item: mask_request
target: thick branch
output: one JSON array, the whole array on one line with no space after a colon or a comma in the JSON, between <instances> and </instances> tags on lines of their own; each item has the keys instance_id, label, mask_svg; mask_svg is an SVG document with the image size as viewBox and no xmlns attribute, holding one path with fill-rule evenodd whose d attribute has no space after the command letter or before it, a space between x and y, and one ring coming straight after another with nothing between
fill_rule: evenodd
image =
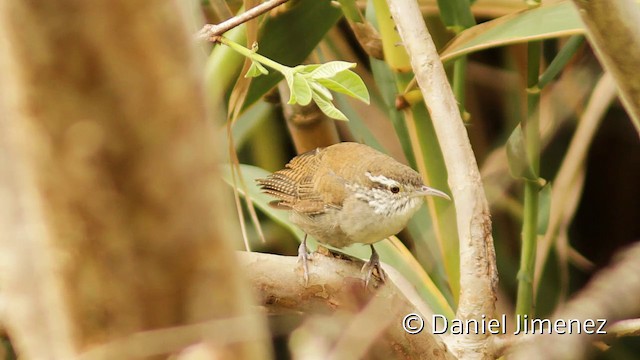
<instances>
[{"instance_id":1,"label":"thick branch","mask_svg":"<svg viewBox=\"0 0 640 360\"><path fill-rule=\"evenodd\" d=\"M410 55L412 67L429 111L441 146L448 173L448 180L454 199L457 215L457 226L460 240L461 288L460 299L457 316L462 319L480 319L483 315L490 317L494 315L496 294L497 276L489 210L476 161L452 91L435 46L427 30L416 0L387 0L404 45ZM468 334L452 337L451 347L458 356L468 358L493 358L485 335L477 334Z\"/></svg>"},{"instance_id":2,"label":"thick branch","mask_svg":"<svg viewBox=\"0 0 640 360\"><path fill-rule=\"evenodd\" d=\"M344 321L345 312L351 314L342 332L328 340L334 342L333 351L342 353L332 353L330 358L359 358L363 356L354 356L352 347L364 347L363 352L375 344L379 350L398 358L453 359L453 355L447 350L440 337L430 333L431 326L427 324L420 334L411 335L404 331L402 325L402 318L409 313L421 313L424 320L429 324L430 314L424 305L410 295L408 299L393 282L402 282L401 276L390 267L384 267L390 278L387 283L374 292L364 289L361 270L363 262L336 258L317 253L312 254L309 264L310 283L305 286L300 268L295 257L289 257L258 253L239 252L238 256L241 266L246 269L254 288L258 290L263 305L272 313L280 313L303 312L311 314L332 314L332 327L337 322ZM365 322L366 326L358 327L358 322ZM346 356L342 351L349 352L350 356ZM350 346L340 346L346 343ZM371 318L376 320L370 323Z\"/></svg>"}]
</instances>

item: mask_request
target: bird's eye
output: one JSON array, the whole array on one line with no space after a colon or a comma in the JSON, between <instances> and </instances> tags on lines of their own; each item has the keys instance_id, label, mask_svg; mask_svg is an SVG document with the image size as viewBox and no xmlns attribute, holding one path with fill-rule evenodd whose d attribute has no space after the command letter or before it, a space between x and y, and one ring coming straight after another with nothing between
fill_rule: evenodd
<instances>
[{"instance_id":1,"label":"bird's eye","mask_svg":"<svg viewBox=\"0 0 640 360\"><path fill-rule=\"evenodd\" d=\"M399 193L400 192L400 188L399 187L394 185L390 187L390 191L395 194Z\"/></svg>"}]
</instances>

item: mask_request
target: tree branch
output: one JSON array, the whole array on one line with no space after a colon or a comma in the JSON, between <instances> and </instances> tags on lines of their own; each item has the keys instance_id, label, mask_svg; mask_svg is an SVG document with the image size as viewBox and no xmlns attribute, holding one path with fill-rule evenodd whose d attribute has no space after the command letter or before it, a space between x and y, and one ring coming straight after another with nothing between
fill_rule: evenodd
<instances>
[{"instance_id":1,"label":"tree branch","mask_svg":"<svg viewBox=\"0 0 640 360\"><path fill-rule=\"evenodd\" d=\"M296 258L269 254L238 252L239 262L249 275L249 280L257 290L262 304L272 314L303 312L311 314L331 314L331 328L343 323L338 333L316 335L325 339L313 344L331 342L326 354L314 353L317 357L332 358L362 358L372 345L376 350L397 358L400 354L411 355L399 357L442 359L454 359L453 354L449 352L439 336L430 333L431 326L426 324L423 331L412 336L403 330L402 321L404 316L411 313L420 313L426 323L430 325L431 313L426 305L410 290L411 286L404 286L402 276L390 266L383 266L389 277L386 284L375 291L365 291L361 269L363 262L358 259L335 258L318 252L312 254L309 264L309 284L305 284Z\"/></svg>"},{"instance_id":2,"label":"tree branch","mask_svg":"<svg viewBox=\"0 0 640 360\"><path fill-rule=\"evenodd\" d=\"M274 8L287 2L289 0L269 0L248 10L241 14L226 20L218 25L208 24L204 25L202 29L198 32L197 37L202 40L215 41L215 39L231 29L259 16Z\"/></svg>"},{"instance_id":3,"label":"tree branch","mask_svg":"<svg viewBox=\"0 0 640 360\"><path fill-rule=\"evenodd\" d=\"M404 45L410 55L412 67L426 104L431 115L447 168L449 185L453 194L457 215L457 226L460 240L461 290L457 317L461 319L480 319L484 314L488 319L494 315L496 295L497 276L489 210L477 164L455 99L436 49L422 17L418 4L415 0L387 0L393 17ZM468 358L493 358L487 339L487 335L477 334L451 336L448 343L456 354Z\"/></svg>"}]
</instances>

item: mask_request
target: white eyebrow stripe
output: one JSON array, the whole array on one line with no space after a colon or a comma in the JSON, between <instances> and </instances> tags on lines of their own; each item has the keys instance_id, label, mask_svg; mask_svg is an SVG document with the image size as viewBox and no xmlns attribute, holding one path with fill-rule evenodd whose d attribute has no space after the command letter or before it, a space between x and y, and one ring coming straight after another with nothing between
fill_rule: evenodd
<instances>
[{"instance_id":1,"label":"white eyebrow stripe","mask_svg":"<svg viewBox=\"0 0 640 360\"><path fill-rule=\"evenodd\" d=\"M369 171L364 174L373 182L375 182L383 185L388 187L393 186L398 186L398 182L394 180L388 178L382 175L372 175Z\"/></svg>"}]
</instances>

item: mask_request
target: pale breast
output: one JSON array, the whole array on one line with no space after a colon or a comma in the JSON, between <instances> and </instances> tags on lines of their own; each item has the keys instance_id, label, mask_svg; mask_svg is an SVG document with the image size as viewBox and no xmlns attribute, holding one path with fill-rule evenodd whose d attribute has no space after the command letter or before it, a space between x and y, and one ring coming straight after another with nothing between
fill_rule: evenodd
<instances>
[{"instance_id":1,"label":"pale breast","mask_svg":"<svg viewBox=\"0 0 640 360\"><path fill-rule=\"evenodd\" d=\"M340 248L353 244L354 240L343 231L339 223L339 218L337 210L331 209L321 214L311 216L292 211L289 217L290 221L302 229L307 234L321 243Z\"/></svg>"},{"instance_id":2,"label":"pale breast","mask_svg":"<svg viewBox=\"0 0 640 360\"><path fill-rule=\"evenodd\" d=\"M372 244L385 239L400 232L420 206L409 206L406 211L391 217L376 213L367 203L349 196L345 201L342 209L327 209L324 213L311 216L292 211L290 215L290 221L299 227L306 233L322 243L341 248L355 243Z\"/></svg>"},{"instance_id":3,"label":"pale breast","mask_svg":"<svg viewBox=\"0 0 640 360\"><path fill-rule=\"evenodd\" d=\"M376 213L368 203L353 197L351 197L344 202L343 210L340 215L339 224L349 238L355 242L369 244L377 242L400 232L419 208L419 203L413 204L405 209L406 211L395 213L394 216L389 216L383 213Z\"/></svg>"}]
</instances>

